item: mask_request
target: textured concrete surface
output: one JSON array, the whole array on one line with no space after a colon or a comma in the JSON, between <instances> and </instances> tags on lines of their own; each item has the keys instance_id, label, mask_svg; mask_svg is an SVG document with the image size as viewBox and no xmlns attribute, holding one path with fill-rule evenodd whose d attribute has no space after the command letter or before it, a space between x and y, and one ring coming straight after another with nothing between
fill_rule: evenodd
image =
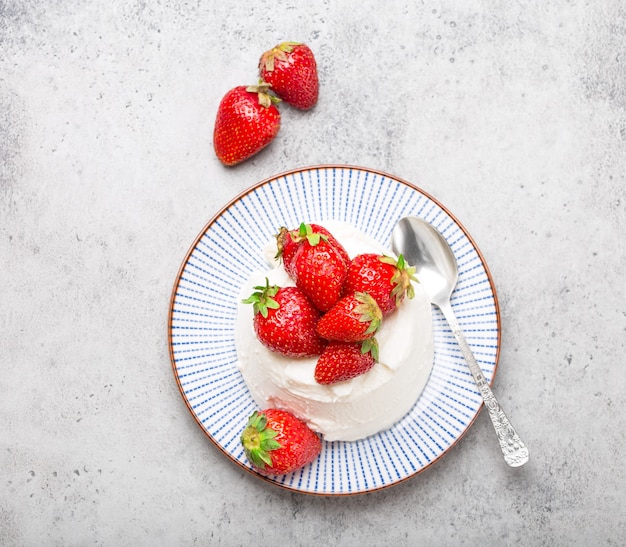
<instances>
[{"instance_id":1,"label":"textured concrete surface","mask_svg":"<svg viewBox=\"0 0 626 547\"><path fill-rule=\"evenodd\" d=\"M626 544L625 391L626 296L624 291L626 194L626 9L619 1L440 2L378 1L159 2L4 0L0 8L0 545L246 545L256 538L293 545L620 545ZM495 390L532 452L532 462L515 471L502 464L486 413L443 461L406 483L378 493L343 499L316 498L282 491L239 470L211 445L189 415L175 384L168 357L166 324L170 291L183 256L204 223L227 201L254 182L290 168L321 163L347 163L384 170L416 183L445 204L469 230L487 259L498 289L503 323L503 346ZM268 150L234 169L223 168L212 153L212 125L219 98L232 86L253 82L259 53L285 38L308 42L318 58L322 93L316 110L303 114L284 107L282 132Z\"/></svg>"}]
</instances>

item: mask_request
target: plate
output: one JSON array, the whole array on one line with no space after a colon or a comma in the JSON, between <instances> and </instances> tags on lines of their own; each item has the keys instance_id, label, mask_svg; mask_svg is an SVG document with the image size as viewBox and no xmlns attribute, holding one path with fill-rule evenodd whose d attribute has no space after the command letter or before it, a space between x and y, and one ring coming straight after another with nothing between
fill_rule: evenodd
<instances>
[{"instance_id":1,"label":"plate","mask_svg":"<svg viewBox=\"0 0 626 547\"><path fill-rule=\"evenodd\" d=\"M196 422L208 437L231 461L259 478L289 490L318 495L349 495L370 492L396 485L432 466L468 431L479 412L483 402L448 325L438 309L432 307L435 351L432 373L422 393L409 413L390 429L356 442L324 442L320 456L311 464L291 474L277 477L264 477L253 471L238 440L249 415L257 408L238 369L234 332L240 286L251 272L266 267L261 250L282 225L295 227L303 221L320 222L331 219L350 223L389 248L393 226L400 218L410 215L422 217L439 230L451 246L459 266L459 281L451 301L459 322L488 381L492 383L497 367L500 344L500 316L495 288L484 258L466 230L444 206L416 185L380 171L360 167L331 165L302 168L274 176L249 188L226 205L204 226L183 260L172 290L169 313L169 351L174 374L183 399Z\"/></svg>"}]
</instances>

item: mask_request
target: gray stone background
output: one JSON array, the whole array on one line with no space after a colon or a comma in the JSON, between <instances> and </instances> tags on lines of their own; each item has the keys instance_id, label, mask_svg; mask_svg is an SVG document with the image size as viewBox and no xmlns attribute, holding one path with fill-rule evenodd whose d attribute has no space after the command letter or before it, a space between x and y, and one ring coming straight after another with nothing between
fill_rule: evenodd
<instances>
[{"instance_id":1,"label":"gray stone background","mask_svg":"<svg viewBox=\"0 0 626 547\"><path fill-rule=\"evenodd\" d=\"M626 8L619 0L493 1L268 1L244 2L3 0L0 11L0 545L246 545L257 541L298 545L625 545L625 302ZM328 163L352 164L383 170L415 183L441 201L469 230L488 262L497 287L502 315L503 343L495 390L532 452L530 464L514 471L502 463L487 414L483 412L467 435L435 466L397 487L357 497L319 498L288 492L258 480L229 462L207 439L190 416L177 389L167 353L167 317L170 292L184 254L208 219L236 194L260 180L295 167ZM212 126L219 99L231 87L255 82L258 56L284 39L308 42L318 58L322 92L316 109L305 114L283 106L283 127L275 142L255 158L235 168L222 168L212 152Z\"/></svg>"}]
</instances>

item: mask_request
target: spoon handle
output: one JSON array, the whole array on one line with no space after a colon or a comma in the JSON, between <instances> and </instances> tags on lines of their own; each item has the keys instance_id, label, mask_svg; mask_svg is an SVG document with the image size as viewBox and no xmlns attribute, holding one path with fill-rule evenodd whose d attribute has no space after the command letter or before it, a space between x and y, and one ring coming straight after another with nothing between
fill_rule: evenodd
<instances>
[{"instance_id":1,"label":"spoon handle","mask_svg":"<svg viewBox=\"0 0 626 547\"><path fill-rule=\"evenodd\" d=\"M529 451L511 424L508 418L501 408L471 350L459 325L449 300L445 303L440 303L439 307L449 324L456 339L482 397L499 440L500 446L506 463L512 467L520 467L529 460Z\"/></svg>"}]
</instances>

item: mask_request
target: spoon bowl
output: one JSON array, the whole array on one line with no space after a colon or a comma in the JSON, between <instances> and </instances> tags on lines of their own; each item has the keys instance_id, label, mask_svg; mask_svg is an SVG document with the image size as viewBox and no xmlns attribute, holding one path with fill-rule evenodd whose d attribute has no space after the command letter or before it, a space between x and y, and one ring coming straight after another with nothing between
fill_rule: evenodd
<instances>
[{"instance_id":1,"label":"spoon bowl","mask_svg":"<svg viewBox=\"0 0 626 547\"><path fill-rule=\"evenodd\" d=\"M392 233L391 248L397 255L402 254L406 262L417 269L415 274L420 284L432 303L439 308L449 324L483 399L497 435L505 462L512 467L519 467L529 460L529 452L500 406L488 383L469 346L454 313L451 303L451 296L458 282L458 270L456 260L451 248L443 236L429 223L417 217L406 217L399 220Z\"/></svg>"},{"instance_id":2,"label":"spoon bowl","mask_svg":"<svg viewBox=\"0 0 626 547\"><path fill-rule=\"evenodd\" d=\"M435 228L430 224L416 217L406 217L399 220L392 234L392 249L398 254L402 253L407 263L416 268L416 275L421 285L432 303L438 305L449 299L458 281L458 271L455 257L450 247Z\"/></svg>"}]
</instances>

